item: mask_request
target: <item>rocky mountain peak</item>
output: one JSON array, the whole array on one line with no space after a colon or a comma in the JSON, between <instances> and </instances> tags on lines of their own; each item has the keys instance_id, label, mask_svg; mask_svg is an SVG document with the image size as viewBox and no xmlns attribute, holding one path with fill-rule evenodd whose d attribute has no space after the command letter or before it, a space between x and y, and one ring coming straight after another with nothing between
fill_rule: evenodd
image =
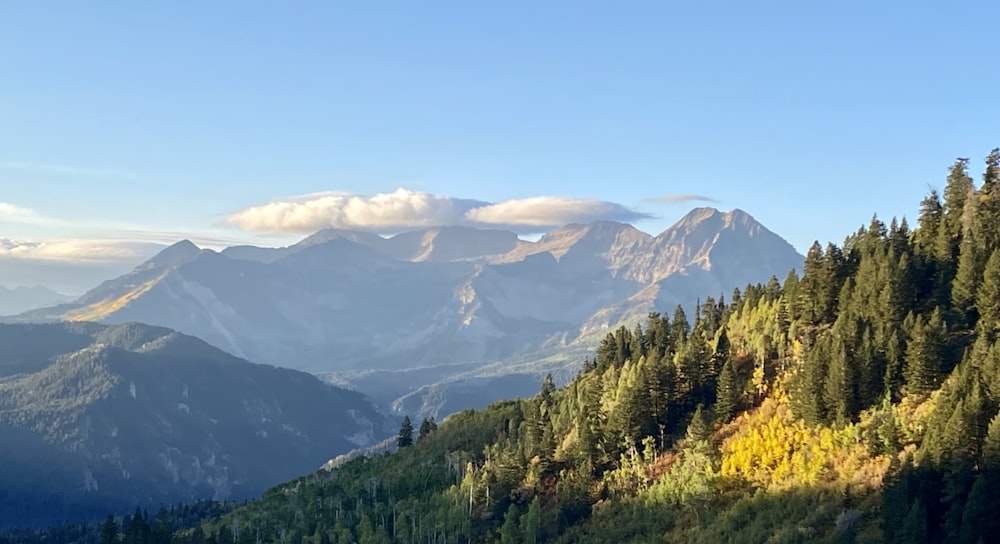
<instances>
[{"instance_id":1,"label":"rocky mountain peak","mask_svg":"<svg viewBox=\"0 0 1000 544\"><path fill-rule=\"evenodd\" d=\"M163 268L180 265L193 260L202 250L190 240L184 239L169 246L150 259L137 267L136 270L147 270Z\"/></svg>"},{"instance_id":2,"label":"rocky mountain peak","mask_svg":"<svg viewBox=\"0 0 1000 544\"><path fill-rule=\"evenodd\" d=\"M374 247L386 241L376 233L346 229L328 228L319 231L305 238L293 246L301 248L324 243L337 239L345 239L357 243Z\"/></svg>"}]
</instances>

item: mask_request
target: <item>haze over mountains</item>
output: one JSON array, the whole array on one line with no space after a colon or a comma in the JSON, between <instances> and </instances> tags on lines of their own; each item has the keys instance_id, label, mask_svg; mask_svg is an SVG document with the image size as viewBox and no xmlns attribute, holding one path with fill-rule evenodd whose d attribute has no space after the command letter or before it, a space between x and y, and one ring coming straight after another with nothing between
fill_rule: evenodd
<instances>
[{"instance_id":1,"label":"haze over mountains","mask_svg":"<svg viewBox=\"0 0 1000 544\"><path fill-rule=\"evenodd\" d=\"M12 315L35 309L71 302L75 297L62 294L43 286L26 287L22 286L11 288L0 286L0 315Z\"/></svg>"},{"instance_id":2,"label":"haze over mountains","mask_svg":"<svg viewBox=\"0 0 1000 544\"><path fill-rule=\"evenodd\" d=\"M306 373L245 362L196 339L162 328L136 324L63 323L36 325L0 325L0 486L0 526L41 524L89 517L139 506L151 508L180 501L207 498L251 498L273 484L315 469L332 456L380 440L394 428L362 395L331 386Z\"/></svg>"},{"instance_id":3,"label":"haze over mountains","mask_svg":"<svg viewBox=\"0 0 1000 544\"><path fill-rule=\"evenodd\" d=\"M570 225L548 233L536 242L521 241L513 232L457 227L436 228L384 237L364 232L325 229L288 248L231 247L220 252L200 249L188 241L178 242L123 277L107 281L71 304L25 314L21 319L151 323L194 335L226 351L250 360L321 373L338 372L337 379L387 402L443 380L454 386L456 377L482 382L481 377L514 374L528 378L494 395L528 394L526 383L538 384L539 367L523 366L568 348L589 346L610 327L644 317L650 311L668 311L679 303L691 310L698 297L708 292L726 296L736 287L767 280L802 265L802 258L792 246L739 209L724 213L711 208L698 208L656 237L625 224L606 221ZM417 411L434 415L444 405L425 406ZM564 367L575 367L580 361L563 361Z\"/></svg>"}]
</instances>

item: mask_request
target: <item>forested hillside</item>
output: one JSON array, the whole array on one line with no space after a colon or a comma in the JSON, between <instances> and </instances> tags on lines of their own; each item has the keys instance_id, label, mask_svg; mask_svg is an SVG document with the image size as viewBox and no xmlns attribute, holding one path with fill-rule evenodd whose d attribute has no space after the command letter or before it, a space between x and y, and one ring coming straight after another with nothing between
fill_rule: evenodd
<instances>
[{"instance_id":1,"label":"forested hillside","mask_svg":"<svg viewBox=\"0 0 1000 544\"><path fill-rule=\"evenodd\" d=\"M634 542L989 542L1000 528L1000 255L1000 149L989 153L983 181L976 185L963 158L951 166L942 195L932 191L922 202L918 227L875 219L839 245L812 246L802 274L703 299L693 313L651 314L643 327L613 331L570 384L558 390L547 380L534 398L497 403L484 411L458 413L436 428L430 424L401 428L398 453L357 459L270 490L258 501L173 536L178 543L281 543Z\"/></svg>"}]
</instances>

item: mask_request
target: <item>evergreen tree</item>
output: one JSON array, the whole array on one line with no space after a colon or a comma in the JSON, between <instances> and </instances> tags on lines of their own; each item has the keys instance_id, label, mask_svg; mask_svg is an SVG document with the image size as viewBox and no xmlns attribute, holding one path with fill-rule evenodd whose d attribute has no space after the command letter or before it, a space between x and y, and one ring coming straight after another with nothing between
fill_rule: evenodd
<instances>
[{"instance_id":1,"label":"evergreen tree","mask_svg":"<svg viewBox=\"0 0 1000 544\"><path fill-rule=\"evenodd\" d=\"M408 416L404 416L397 438L397 446L400 448L405 448L413 445L413 429L412 424Z\"/></svg>"},{"instance_id":2,"label":"evergreen tree","mask_svg":"<svg viewBox=\"0 0 1000 544\"><path fill-rule=\"evenodd\" d=\"M900 537L896 542L911 544L924 544L928 542L927 512L919 498L912 505L904 520Z\"/></svg>"},{"instance_id":3,"label":"evergreen tree","mask_svg":"<svg viewBox=\"0 0 1000 544\"><path fill-rule=\"evenodd\" d=\"M522 544L523 542L520 526L520 512L516 505L512 503L509 507L504 516L504 522L501 528L500 535L500 540L501 544Z\"/></svg>"},{"instance_id":4,"label":"evergreen tree","mask_svg":"<svg viewBox=\"0 0 1000 544\"><path fill-rule=\"evenodd\" d=\"M982 281L976 294L976 307L979 315L978 332L990 339L995 338L997 331L1000 327L1000 249L992 253L987 262Z\"/></svg>"},{"instance_id":5,"label":"evergreen tree","mask_svg":"<svg viewBox=\"0 0 1000 544\"><path fill-rule=\"evenodd\" d=\"M916 321L911 331L907 345L905 360L906 366L904 371L908 392L912 394L926 394L936 389L942 370L943 363L942 358L943 348L939 325L928 324L921 315Z\"/></svg>"},{"instance_id":6,"label":"evergreen tree","mask_svg":"<svg viewBox=\"0 0 1000 544\"><path fill-rule=\"evenodd\" d=\"M686 341L691 331L691 327L688 320L685 312L682 306L678 305L675 309L673 318L671 323L671 336L674 341L680 343Z\"/></svg>"},{"instance_id":7,"label":"evergreen tree","mask_svg":"<svg viewBox=\"0 0 1000 544\"><path fill-rule=\"evenodd\" d=\"M112 515L109 514L102 526L101 531L101 544L117 544L118 540L118 524Z\"/></svg>"},{"instance_id":8,"label":"evergreen tree","mask_svg":"<svg viewBox=\"0 0 1000 544\"><path fill-rule=\"evenodd\" d=\"M962 219L963 224L962 237L959 247L959 254L957 271L952 287L951 295L955 322L961 327L971 327L976 321L976 292L981 280L985 261L981 256L980 247L976 244L979 201L977 196L973 191L966 200L965 210Z\"/></svg>"},{"instance_id":9,"label":"evergreen tree","mask_svg":"<svg viewBox=\"0 0 1000 544\"><path fill-rule=\"evenodd\" d=\"M938 260L954 260L958 255L958 245L961 239L963 228L962 217L966 208L966 201L973 192L974 188L972 179L968 174L968 158L958 158L949 171L943 195L942 218L938 233L937 252Z\"/></svg>"},{"instance_id":10,"label":"evergreen tree","mask_svg":"<svg viewBox=\"0 0 1000 544\"><path fill-rule=\"evenodd\" d=\"M707 441L711 435L711 425L707 417L702 408L700 403L696 409L689 424L686 435L688 439L693 442L698 442Z\"/></svg>"},{"instance_id":11,"label":"evergreen tree","mask_svg":"<svg viewBox=\"0 0 1000 544\"><path fill-rule=\"evenodd\" d=\"M538 496L536 495L529 505L528 511L522 518L522 533L525 535L525 544L537 544L542 541L542 536L541 532L542 526L542 519L541 504Z\"/></svg>"},{"instance_id":12,"label":"evergreen tree","mask_svg":"<svg viewBox=\"0 0 1000 544\"><path fill-rule=\"evenodd\" d=\"M419 428L417 441L418 443L422 441L428 437L432 431L430 419L424 418Z\"/></svg>"},{"instance_id":13,"label":"evergreen tree","mask_svg":"<svg viewBox=\"0 0 1000 544\"><path fill-rule=\"evenodd\" d=\"M742 396L743 387L740 386L739 379L731 361L727 360L720 371L717 388L715 412L720 421L724 422L730 420L737 410Z\"/></svg>"},{"instance_id":14,"label":"evergreen tree","mask_svg":"<svg viewBox=\"0 0 1000 544\"><path fill-rule=\"evenodd\" d=\"M951 284L956 272L956 263L959 257L959 249L963 227L962 217L967 199L973 188L973 183L967 172L968 159L960 158L952 166L945 186L941 220L937 234L934 250L937 300L944 302L951 300Z\"/></svg>"},{"instance_id":15,"label":"evergreen tree","mask_svg":"<svg viewBox=\"0 0 1000 544\"><path fill-rule=\"evenodd\" d=\"M940 196L936 190L933 190L921 201L918 228L914 235L914 240L917 250L924 255L932 255L934 251L937 234L941 227L941 223L943 215L943 208L941 203Z\"/></svg>"},{"instance_id":16,"label":"evergreen tree","mask_svg":"<svg viewBox=\"0 0 1000 544\"><path fill-rule=\"evenodd\" d=\"M979 223L981 231L980 241L982 254L987 256L1000 247L1000 149L994 148L986 158L986 165L983 175L983 183L980 190L981 198L981 218Z\"/></svg>"}]
</instances>

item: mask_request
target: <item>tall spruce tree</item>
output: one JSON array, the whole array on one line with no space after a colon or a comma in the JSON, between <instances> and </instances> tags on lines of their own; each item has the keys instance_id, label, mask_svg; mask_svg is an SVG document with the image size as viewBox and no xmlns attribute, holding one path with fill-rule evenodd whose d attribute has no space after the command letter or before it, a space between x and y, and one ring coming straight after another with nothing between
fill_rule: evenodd
<instances>
[{"instance_id":1,"label":"tall spruce tree","mask_svg":"<svg viewBox=\"0 0 1000 544\"><path fill-rule=\"evenodd\" d=\"M926 320L920 315L914 324L910 333L905 357L906 365L904 372L908 392L912 394L926 394L936 389L942 372L943 362L943 336L944 326L939 313L937 309L930 320Z\"/></svg>"},{"instance_id":2,"label":"tall spruce tree","mask_svg":"<svg viewBox=\"0 0 1000 544\"><path fill-rule=\"evenodd\" d=\"M987 262L982 281L976 295L976 309L979 316L978 329L979 334L986 336L990 339L994 339L1000 326L1000 249L992 253Z\"/></svg>"},{"instance_id":3,"label":"tall spruce tree","mask_svg":"<svg viewBox=\"0 0 1000 544\"><path fill-rule=\"evenodd\" d=\"M718 378L715 411L717 418L723 422L728 421L737 412L742 395L742 388L739 382L739 378L733 366L732 361L727 359L723 365Z\"/></svg>"},{"instance_id":4,"label":"tall spruce tree","mask_svg":"<svg viewBox=\"0 0 1000 544\"><path fill-rule=\"evenodd\" d=\"M413 445L413 427L410 418L405 415L401 425L397 437L397 446L400 448L405 448Z\"/></svg>"}]
</instances>

